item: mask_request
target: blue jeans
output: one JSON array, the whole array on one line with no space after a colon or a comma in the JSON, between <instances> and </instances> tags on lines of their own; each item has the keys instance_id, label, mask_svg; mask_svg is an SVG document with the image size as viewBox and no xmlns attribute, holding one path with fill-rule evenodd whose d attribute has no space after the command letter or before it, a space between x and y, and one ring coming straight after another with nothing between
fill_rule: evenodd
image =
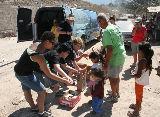
<instances>
[{"instance_id":1,"label":"blue jeans","mask_svg":"<svg viewBox=\"0 0 160 117\"><path fill-rule=\"evenodd\" d=\"M40 92L45 90L45 87L44 86L34 74L26 76L20 76L16 75L17 79L21 82L22 88L23 90L28 91L32 89L33 90L36 92Z\"/></svg>"},{"instance_id":2,"label":"blue jeans","mask_svg":"<svg viewBox=\"0 0 160 117\"><path fill-rule=\"evenodd\" d=\"M92 105L93 111L97 112L95 113L99 113L103 112L102 108L101 107L103 103L103 99L101 99L97 97L92 97Z\"/></svg>"}]
</instances>

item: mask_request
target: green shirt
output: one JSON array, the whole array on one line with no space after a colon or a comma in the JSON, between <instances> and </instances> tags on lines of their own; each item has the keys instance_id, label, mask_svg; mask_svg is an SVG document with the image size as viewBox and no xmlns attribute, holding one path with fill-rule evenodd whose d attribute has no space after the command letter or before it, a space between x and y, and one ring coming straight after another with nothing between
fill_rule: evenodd
<instances>
[{"instance_id":1,"label":"green shirt","mask_svg":"<svg viewBox=\"0 0 160 117\"><path fill-rule=\"evenodd\" d=\"M113 49L112 54L112 56L109 62L109 65L114 66L122 66L124 64L126 52L125 51L123 39L122 33L119 30L118 26L114 25L108 25L105 30L104 29L102 43L104 48L107 48L107 46L111 45Z\"/></svg>"}]
</instances>

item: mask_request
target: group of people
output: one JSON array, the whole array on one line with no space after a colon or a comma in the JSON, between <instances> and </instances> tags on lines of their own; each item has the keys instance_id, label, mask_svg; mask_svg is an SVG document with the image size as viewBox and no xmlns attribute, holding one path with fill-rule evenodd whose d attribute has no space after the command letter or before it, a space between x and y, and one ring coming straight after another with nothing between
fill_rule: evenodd
<instances>
[{"instance_id":1,"label":"group of people","mask_svg":"<svg viewBox=\"0 0 160 117\"><path fill-rule=\"evenodd\" d=\"M55 27L51 28L53 32L47 31L43 33L40 44L36 48L31 46L25 50L17 63L14 68L17 79L21 82L24 95L32 110L38 112L39 116L44 117L49 116L51 113L46 112L44 109L44 102L46 94L44 77L48 79L49 83L49 87L54 91L59 88L59 82L65 83L67 85L74 85L74 82L72 78L72 74L83 74L89 72L89 79L87 83L88 89L84 96L92 96L92 104L93 114L103 113L101 106L103 104L104 92L104 88L105 80L109 79L110 84L111 88L111 94L108 101L114 102L118 102L118 98L120 98L119 84L120 82L120 74L122 71L125 60L126 53L125 50L122 33L119 30L118 26L109 22L113 19L112 18L108 19L104 13L99 13L97 19L98 23L102 30L101 31L103 50L104 48L105 52L101 53L93 51L88 55L83 53L82 49L83 43L82 39L78 38L72 40L71 37L72 33L72 29L71 24L75 19L70 15L63 23L58 25L55 29ZM150 44L140 44L135 41L136 49L136 53L133 53L138 55L138 59L136 59L137 55L134 55L134 64L136 68L133 75L135 78L135 84L136 104L132 104L130 107L134 109L134 111L127 114L130 116L139 115L139 111L141 110L141 106L143 95L143 86L148 85L149 83L149 76L152 69L152 61L153 51L151 48ZM136 24L133 30L133 40L144 40L142 32ZM84 65L76 63L83 57L89 57L94 64L91 66ZM31 89L38 93L37 104L34 103L31 93ZM138 34L141 36L134 36Z\"/></svg>"}]
</instances>

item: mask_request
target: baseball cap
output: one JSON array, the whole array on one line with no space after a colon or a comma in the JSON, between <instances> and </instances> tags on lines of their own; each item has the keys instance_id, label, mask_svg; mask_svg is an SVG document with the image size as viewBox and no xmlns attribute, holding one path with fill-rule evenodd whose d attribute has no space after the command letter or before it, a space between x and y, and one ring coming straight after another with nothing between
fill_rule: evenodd
<instances>
[{"instance_id":1,"label":"baseball cap","mask_svg":"<svg viewBox=\"0 0 160 117\"><path fill-rule=\"evenodd\" d=\"M142 18L141 17L137 17L139 18L136 18L135 23L139 23L142 22Z\"/></svg>"}]
</instances>

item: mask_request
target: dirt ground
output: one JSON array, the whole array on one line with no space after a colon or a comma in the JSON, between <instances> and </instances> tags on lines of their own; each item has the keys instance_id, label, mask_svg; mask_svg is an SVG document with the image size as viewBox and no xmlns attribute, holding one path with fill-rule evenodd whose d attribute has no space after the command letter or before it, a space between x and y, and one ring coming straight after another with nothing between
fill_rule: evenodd
<instances>
[{"instance_id":1,"label":"dirt ground","mask_svg":"<svg viewBox=\"0 0 160 117\"><path fill-rule=\"evenodd\" d=\"M13 68L18 59L24 50L24 49L28 47L32 42L18 43L16 43L16 38L3 38L5 39L0 39L0 117L34 117L38 116L34 113L30 112L29 107L23 96L23 91L22 93L20 82L15 78ZM127 51L127 55L125 64L121 75L120 90L120 97L118 102L116 103L107 102L107 90L110 90L109 82L107 81L106 80L105 89L105 94L103 108L105 112L102 116L107 117L127 117L127 113L130 109L128 108L130 104L135 102L134 87L134 78L131 78L129 74L130 72L130 64L131 64L133 60L130 54L130 51ZM88 97L85 97L82 92L82 94L80 102L72 109L66 108L68 107L60 106L58 103L58 98L56 98L54 93L50 93L46 100L45 104L47 109L52 113L54 117L64 117L62 116L69 117L95 117L89 112L92 110L90 106L87 102L92 98ZM153 69L152 73L150 77L150 85L145 87L144 90L144 96L142 106L141 117L160 117L159 111L160 109L160 77L155 74L157 73L155 69ZM160 60L160 47L158 46L153 46L153 48L155 52L155 54L153 58L153 68L156 68L159 64L158 65L158 60ZM86 59L82 59L81 62L89 63L91 62ZM94 46L96 47L100 47L99 43ZM34 97L35 100L36 95L33 91ZM97 117L101 115L96 115Z\"/></svg>"}]
</instances>

